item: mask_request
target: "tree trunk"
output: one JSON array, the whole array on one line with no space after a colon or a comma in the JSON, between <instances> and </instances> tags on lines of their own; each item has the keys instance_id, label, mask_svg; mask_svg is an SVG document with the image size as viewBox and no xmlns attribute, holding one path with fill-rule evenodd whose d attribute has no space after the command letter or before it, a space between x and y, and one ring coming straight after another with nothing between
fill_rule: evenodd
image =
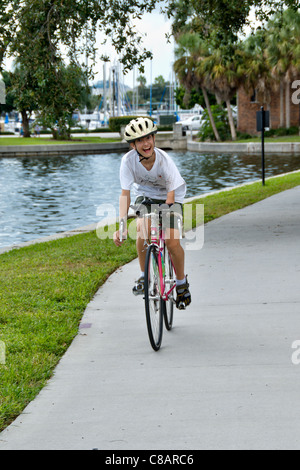
<instances>
[{"instance_id":1,"label":"tree trunk","mask_svg":"<svg viewBox=\"0 0 300 470\"><path fill-rule=\"evenodd\" d=\"M215 124L214 119L212 114L210 105L206 89L203 87L201 87L204 98L209 117L211 124L215 137L218 142L221 142L221 140L217 129Z\"/></svg>"},{"instance_id":2,"label":"tree trunk","mask_svg":"<svg viewBox=\"0 0 300 470\"><path fill-rule=\"evenodd\" d=\"M229 100L226 100L226 104L227 108L229 122L232 139L234 141L235 141L237 137L236 132L233 116L231 107L230 102Z\"/></svg>"},{"instance_id":3,"label":"tree trunk","mask_svg":"<svg viewBox=\"0 0 300 470\"><path fill-rule=\"evenodd\" d=\"M283 128L284 126L284 93L283 84L281 80L280 83L280 128Z\"/></svg>"},{"instance_id":4,"label":"tree trunk","mask_svg":"<svg viewBox=\"0 0 300 470\"><path fill-rule=\"evenodd\" d=\"M290 82L291 81L287 80L286 85L286 128L289 128L290 126Z\"/></svg>"},{"instance_id":5,"label":"tree trunk","mask_svg":"<svg viewBox=\"0 0 300 470\"><path fill-rule=\"evenodd\" d=\"M29 119L30 115L28 117L26 110L21 110L22 119L23 137L30 137L29 123Z\"/></svg>"}]
</instances>

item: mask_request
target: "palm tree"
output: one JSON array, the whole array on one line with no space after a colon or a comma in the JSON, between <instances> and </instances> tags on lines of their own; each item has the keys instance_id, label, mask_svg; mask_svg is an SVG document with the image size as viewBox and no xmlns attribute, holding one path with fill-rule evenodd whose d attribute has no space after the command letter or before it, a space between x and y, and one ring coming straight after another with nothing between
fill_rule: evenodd
<instances>
[{"instance_id":1,"label":"palm tree","mask_svg":"<svg viewBox=\"0 0 300 470\"><path fill-rule=\"evenodd\" d=\"M232 140L236 140L236 131L230 102L243 80L243 75L241 66L243 59L242 53L239 49L238 45L231 44L213 50L209 56L204 58L199 63L197 67L197 73L203 77L204 83L207 89L215 94L219 101L220 102L224 101L226 104Z\"/></svg>"},{"instance_id":2,"label":"palm tree","mask_svg":"<svg viewBox=\"0 0 300 470\"><path fill-rule=\"evenodd\" d=\"M251 95L255 91L260 102L265 103L269 106L271 102L271 91L278 88L278 85L274 77L271 72L271 69L266 50L266 38L267 32L264 30L259 30L247 38L241 45L243 57L241 64L241 73L243 77L242 85L246 92Z\"/></svg>"},{"instance_id":3,"label":"palm tree","mask_svg":"<svg viewBox=\"0 0 300 470\"><path fill-rule=\"evenodd\" d=\"M281 14L277 14L274 18L270 20L267 26L267 48L266 53L272 69L273 77L280 83L281 95L281 124L283 127L283 89L285 85L286 99L285 105L286 111L286 128L290 127L290 98L291 83L294 79L299 78L300 66L300 12L287 9Z\"/></svg>"},{"instance_id":4,"label":"palm tree","mask_svg":"<svg viewBox=\"0 0 300 470\"><path fill-rule=\"evenodd\" d=\"M201 89L205 102L211 124L216 140L220 142L221 140L213 117L206 87L204 83L204 77L198 70L198 65L205 56L209 54L209 50L207 44L202 40L198 34L191 32L180 35L177 39L177 48L175 52L177 59L174 64L174 70L180 82L186 89L186 94L184 99L187 103L191 91L194 87L197 90Z\"/></svg>"}]
</instances>

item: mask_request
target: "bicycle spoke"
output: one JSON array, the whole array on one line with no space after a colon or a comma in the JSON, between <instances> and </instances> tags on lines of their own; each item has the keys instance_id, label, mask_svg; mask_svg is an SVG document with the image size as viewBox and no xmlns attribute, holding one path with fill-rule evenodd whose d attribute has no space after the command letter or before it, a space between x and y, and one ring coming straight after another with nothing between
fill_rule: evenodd
<instances>
[{"instance_id":1,"label":"bicycle spoke","mask_svg":"<svg viewBox=\"0 0 300 470\"><path fill-rule=\"evenodd\" d=\"M160 348L162 337L162 301L160 295L160 281L156 249L154 246L150 246L147 252L145 270L145 304L147 325L150 342L154 350L158 350Z\"/></svg>"}]
</instances>

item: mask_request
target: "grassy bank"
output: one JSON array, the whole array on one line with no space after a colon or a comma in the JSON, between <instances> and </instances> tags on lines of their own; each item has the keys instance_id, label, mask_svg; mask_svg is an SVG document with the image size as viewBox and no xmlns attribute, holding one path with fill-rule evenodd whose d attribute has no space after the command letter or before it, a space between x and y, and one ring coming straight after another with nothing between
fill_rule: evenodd
<instances>
[{"instance_id":1,"label":"grassy bank","mask_svg":"<svg viewBox=\"0 0 300 470\"><path fill-rule=\"evenodd\" d=\"M58 145L69 144L92 143L97 143L116 142L121 141L121 138L117 139L118 138L104 138L89 136L77 137L73 136L72 140L55 140L49 137L36 137L38 138L32 137L28 138L12 137L2 137L0 140L0 146L32 145Z\"/></svg>"},{"instance_id":2,"label":"grassy bank","mask_svg":"<svg viewBox=\"0 0 300 470\"><path fill-rule=\"evenodd\" d=\"M300 136L294 135L293 136L289 136L275 137L277 136L271 137L265 137L265 143L285 143L296 142L300 142ZM245 139L239 139L234 142L239 143L259 142L261 142L261 136L256 136L258 137L253 137Z\"/></svg>"},{"instance_id":3,"label":"grassy bank","mask_svg":"<svg viewBox=\"0 0 300 470\"><path fill-rule=\"evenodd\" d=\"M86 306L100 286L117 267L128 262L135 257L135 246L133 242L128 242L126 247L118 250L110 240L99 240L94 232L31 246L5 253L0 256L0 280L1 284L0 301L0 340L5 343L6 355L5 365L0 365L0 430L19 414L27 403L32 400L52 374L53 369L77 333L79 323Z\"/></svg>"},{"instance_id":4,"label":"grassy bank","mask_svg":"<svg viewBox=\"0 0 300 470\"><path fill-rule=\"evenodd\" d=\"M36 395L51 376L54 368L78 332L78 324L87 305L100 286L117 267L131 261L136 255L134 241L128 240L122 248L116 248L110 239L99 239L94 232L25 247L0 255L0 339L6 346L5 364L0 365L0 430L4 429L24 408ZM192 203L205 203L205 223L228 213L254 203L279 192L300 185L300 173L267 180L265 187L257 183L201 198ZM130 295L131 281L128 279L128 295ZM196 222L191 219L188 223L190 228Z\"/></svg>"},{"instance_id":5,"label":"grassy bank","mask_svg":"<svg viewBox=\"0 0 300 470\"><path fill-rule=\"evenodd\" d=\"M260 201L266 198L299 185L300 185L300 171L283 176L270 178L266 180L265 186L263 186L261 182L257 182L227 191L223 191L219 193L210 195L194 200L193 204L205 204L204 219L204 224L229 213ZM191 220L185 220L186 231L196 224L195 217Z\"/></svg>"}]
</instances>

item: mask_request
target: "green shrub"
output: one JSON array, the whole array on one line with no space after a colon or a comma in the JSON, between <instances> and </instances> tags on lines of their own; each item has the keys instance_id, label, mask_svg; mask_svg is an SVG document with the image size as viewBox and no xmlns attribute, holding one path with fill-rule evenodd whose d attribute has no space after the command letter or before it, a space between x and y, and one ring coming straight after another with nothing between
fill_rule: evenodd
<instances>
[{"instance_id":1,"label":"green shrub","mask_svg":"<svg viewBox=\"0 0 300 470\"><path fill-rule=\"evenodd\" d=\"M122 126L126 126L131 120L136 119L139 117L142 117L147 118L154 120L148 116L120 116L118 117L110 117L109 122L109 127L112 132L120 132Z\"/></svg>"},{"instance_id":2,"label":"green shrub","mask_svg":"<svg viewBox=\"0 0 300 470\"><path fill-rule=\"evenodd\" d=\"M291 135L298 135L299 131L299 128L296 126L295 126L288 128L284 128L270 129L269 131L265 132L265 136L267 137L278 136L276 137L281 137Z\"/></svg>"},{"instance_id":3,"label":"green shrub","mask_svg":"<svg viewBox=\"0 0 300 470\"><path fill-rule=\"evenodd\" d=\"M226 110L220 105L212 105L211 109L214 120L221 139L223 141L231 139L227 110ZM205 109L203 113L203 121L199 135L201 141L211 140L212 141L216 140L210 121L207 109Z\"/></svg>"},{"instance_id":4,"label":"green shrub","mask_svg":"<svg viewBox=\"0 0 300 470\"><path fill-rule=\"evenodd\" d=\"M108 127L102 127L104 128L100 127L102 128L92 129L94 130L89 130L89 133L109 133L113 131Z\"/></svg>"},{"instance_id":5,"label":"green shrub","mask_svg":"<svg viewBox=\"0 0 300 470\"><path fill-rule=\"evenodd\" d=\"M139 116L121 116L117 117L110 117L109 120L109 128L110 128L112 132L120 132L122 126L126 126L132 119L135 119Z\"/></svg>"},{"instance_id":6,"label":"green shrub","mask_svg":"<svg viewBox=\"0 0 300 470\"><path fill-rule=\"evenodd\" d=\"M265 137L274 137L276 135L276 131L275 129L271 129L267 131L265 131Z\"/></svg>"},{"instance_id":7,"label":"green shrub","mask_svg":"<svg viewBox=\"0 0 300 470\"><path fill-rule=\"evenodd\" d=\"M287 129L283 128L278 128L280 129L276 129L275 135L278 136L283 136L287 135Z\"/></svg>"},{"instance_id":8,"label":"green shrub","mask_svg":"<svg viewBox=\"0 0 300 470\"><path fill-rule=\"evenodd\" d=\"M237 132L237 136L238 140L244 140L252 138L253 136L247 133L245 133Z\"/></svg>"},{"instance_id":9,"label":"green shrub","mask_svg":"<svg viewBox=\"0 0 300 470\"><path fill-rule=\"evenodd\" d=\"M287 135L298 135L299 133L299 127L295 126L293 126L287 129Z\"/></svg>"}]
</instances>

